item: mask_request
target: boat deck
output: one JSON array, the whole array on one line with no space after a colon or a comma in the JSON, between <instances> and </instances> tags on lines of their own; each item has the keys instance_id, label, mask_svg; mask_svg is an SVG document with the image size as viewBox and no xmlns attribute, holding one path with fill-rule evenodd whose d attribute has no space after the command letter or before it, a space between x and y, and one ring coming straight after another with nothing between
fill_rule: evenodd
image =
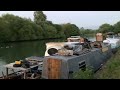
<instances>
[{"instance_id":1,"label":"boat deck","mask_svg":"<svg viewBox=\"0 0 120 90\"><path fill-rule=\"evenodd\" d=\"M12 66L16 63L11 63L3 66L6 68L6 77L10 76L9 75L8 73L9 69L13 70L13 71L17 70L15 71L20 71L19 75L20 74L23 74L24 77L22 78L25 79L27 78L26 73L28 72L33 68L39 66L40 66L44 63L41 61L36 61L39 62L35 65L31 65L30 68L18 67L14 67ZM34 59L34 61L35 61L35 60Z\"/></svg>"}]
</instances>

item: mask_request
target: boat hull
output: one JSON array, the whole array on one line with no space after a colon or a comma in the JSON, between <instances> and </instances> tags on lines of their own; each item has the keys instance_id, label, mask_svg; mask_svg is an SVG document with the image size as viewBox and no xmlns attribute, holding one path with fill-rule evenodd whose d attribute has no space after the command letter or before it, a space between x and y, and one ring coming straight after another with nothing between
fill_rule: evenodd
<instances>
[{"instance_id":1,"label":"boat hull","mask_svg":"<svg viewBox=\"0 0 120 90\"><path fill-rule=\"evenodd\" d=\"M84 62L85 66L86 67L90 67L93 71L94 72L95 72L100 69L105 62L112 56L112 52L110 44L109 45L104 47L103 49L99 48L94 48L89 51L90 52L83 53L80 55L64 56L61 55L51 56L46 57L43 61L43 67L42 74L42 78L49 79L54 79L54 75L55 77L56 75L57 79L70 79L74 78L72 76L72 74L75 72L79 71L81 69L80 66L80 65L84 64L80 62ZM55 63L60 63L62 64L59 64L57 67ZM58 71L54 71L53 73L53 70L58 70ZM54 64L55 66L53 66ZM56 69L55 68L56 66ZM58 73L59 72L59 75Z\"/></svg>"}]
</instances>

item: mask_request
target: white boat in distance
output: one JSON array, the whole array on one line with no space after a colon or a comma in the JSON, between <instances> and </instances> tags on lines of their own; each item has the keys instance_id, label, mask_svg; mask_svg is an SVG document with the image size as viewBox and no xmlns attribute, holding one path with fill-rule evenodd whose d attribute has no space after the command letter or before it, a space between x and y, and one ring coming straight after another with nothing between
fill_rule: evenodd
<instances>
[{"instance_id":1,"label":"white boat in distance","mask_svg":"<svg viewBox=\"0 0 120 90\"><path fill-rule=\"evenodd\" d=\"M108 32L110 33L107 33L107 37L106 40L103 41L103 43L107 43L111 44L111 48L114 49L119 47L120 45L120 37L112 32Z\"/></svg>"}]
</instances>

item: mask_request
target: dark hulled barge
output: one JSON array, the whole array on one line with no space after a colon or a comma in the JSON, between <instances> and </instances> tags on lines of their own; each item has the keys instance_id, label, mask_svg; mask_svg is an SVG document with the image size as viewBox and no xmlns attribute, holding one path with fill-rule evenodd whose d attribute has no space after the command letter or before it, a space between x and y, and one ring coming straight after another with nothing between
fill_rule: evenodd
<instances>
[{"instance_id":1,"label":"dark hulled barge","mask_svg":"<svg viewBox=\"0 0 120 90\"><path fill-rule=\"evenodd\" d=\"M47 48L45 54L46 56L44 60L43 61L43 67L42 74L42 78L49 79L69 79L73 78L72 75L75 72L79 71L79 70L87 67L91 67L93 71L94 72L95 72L100 69L103 64L111 57L113 53L112 52L111 45L108 43L104 43L102 42L103 40L102 34L98 34L95 42L91 42L86 39L79 37L71 39L73 38L69 38L68 41L69 42L55 43L48 43L46 44Z\"/></svg>"}]
</instances>

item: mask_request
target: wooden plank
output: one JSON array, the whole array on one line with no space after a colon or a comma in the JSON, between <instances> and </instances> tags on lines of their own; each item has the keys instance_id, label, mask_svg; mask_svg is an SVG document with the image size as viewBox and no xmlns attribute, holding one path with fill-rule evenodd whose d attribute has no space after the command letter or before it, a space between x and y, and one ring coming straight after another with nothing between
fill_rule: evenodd
<instances>
[{"instance_id":1,"label":"wooden plank","mask_svg":"<svg viewBox=\"0 0 120 90\"><path fill-rule=\"evenodd\" d=\"M48 73L48 78L51 79L59 79L60 77L60 72L61 64L61 60L51 59L52 58L48 59L48 70L49 68Z\"/></svg>"},{"instance_id":2,"label":"wooden plank","mask_svg":"<svg viewBox=\"0 0 120 90\"><path fill-rule=\"evenodd\" d=\"M30 70L30 69L40 65L44 63L42 62L41 62L36 65L30 66L30 68L17 67L13 67L13 65L16 63L11 63L3 66L6 67L6 76L8 76L8 69L16 70L21 71L25 72L24 73L24 79L26 79L26 72Z\"/></svg>"},{"instance_id":3,"label":"wooden plank","mask_svg":"<svg viewBox=\"0 0 120 90\"><path fill-rule=\"evenodd\" d=\"M50 59L47 60L48 70L48 78L51 78L51 67L50 69L51 66Z\"/></svg>"},{"instance_id":4,"label":"wooden plank","mask_svg":"<svg viewBox=\"0 0 120 90\"><path fill-rule=\"evenodd\" d=\"M11 63L3 66L10 69L23 70L21 71L26 71L30 69L40 65L44 63L42 62L41 62L36 65L30 66L30 68L17 67L13 67L13 65L16 63Z\"/></svg>"}]
</instances>

